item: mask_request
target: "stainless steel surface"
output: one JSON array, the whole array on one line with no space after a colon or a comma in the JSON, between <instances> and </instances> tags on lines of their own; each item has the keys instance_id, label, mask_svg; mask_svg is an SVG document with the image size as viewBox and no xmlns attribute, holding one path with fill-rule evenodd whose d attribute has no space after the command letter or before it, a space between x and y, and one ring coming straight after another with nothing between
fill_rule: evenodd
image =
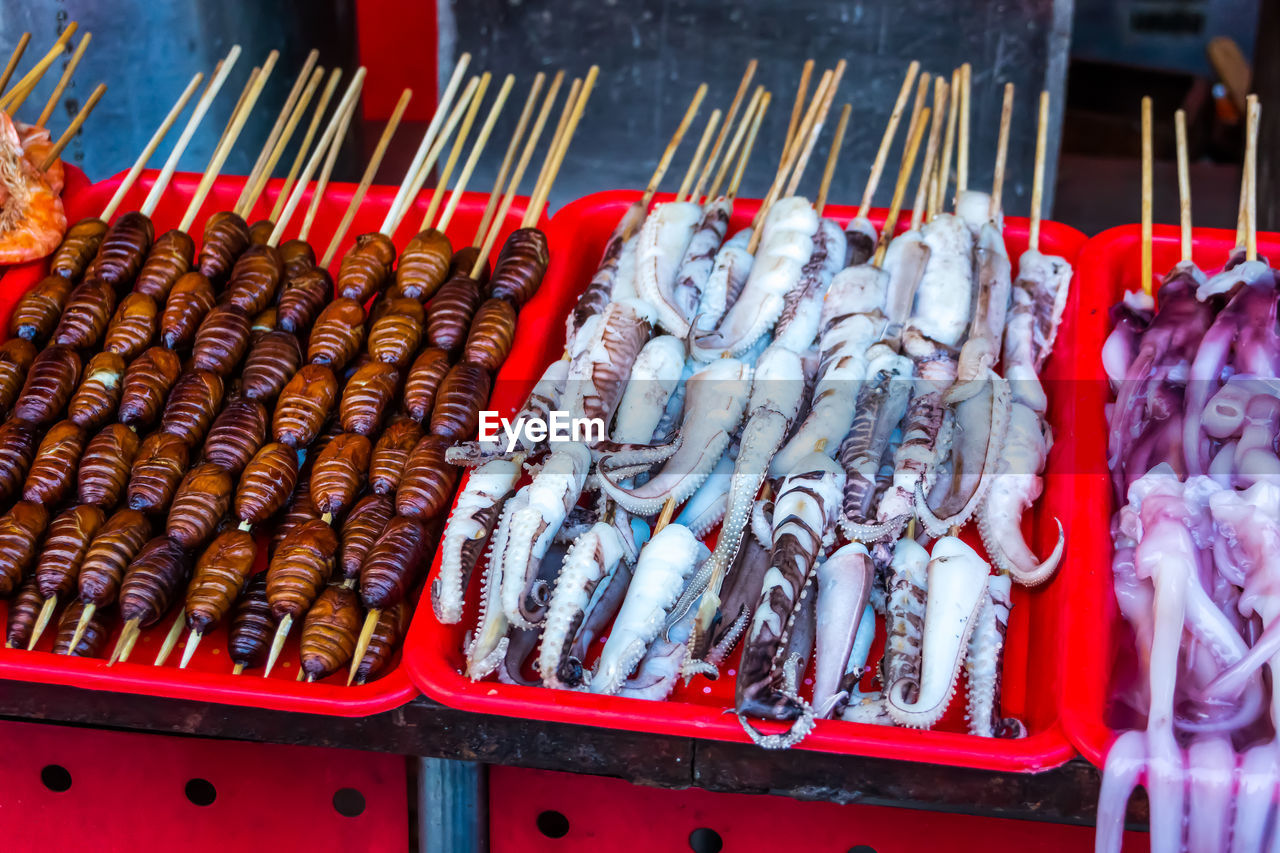
<instances>
[{"instance_id":1,"label":"stainless steel surface","mask_svg":"<svg viewBox=\"0 0 1280 853\"><path fill-rule=\"evenodd\" d=\"M321 49L320 65L354 68L354 28L352 4L344 0L162 0L0 0L0 63L5 60L23 31L32 31L32 39L18 73L24 72L49 48L70 19L79 22L80 34L90 30L94 36L77 72L49 123L56 138L65 128L81 103L99 81L107 82L108 92L64 156L96 180L128 168L189 79L199 69L208 73L233 44L241 43L243 54L182 160L181 169L200 170L206 165L251 67L262 62L272 48L281 50L279 63L224 170L229 174L247 174L309 48ZM67 53L52 67L17 116L31 122L39 114L71 55ZM160 149L156 161L167 155L172 138Z\"/></svg>"},{"instance_id":2,"label":"stainless steel surface","mask_svg":"<svg viewBox=\"0 0 1280 853\"><path fill-rule=\"evenodd\" d=\"M422 758L419 762L418 785L418 853L485 853L488 849L488 795L486 766L477 762Z\"/></svg>"},{"instance_id":3,"label":"stainless steel surface","mask_svg":"<svg viewBox=\"0 0 1280 853\"><path fill-rule=\"evenodd\" d=\"M1003 82L1017 84L1005 209L1020 214L1029 206L1037 95L1046 86L1054 97L1046 187L1054 187L1072 9L1072 0L758 0L746 4L704 0L521 0L438 0L448 6L449 35L441 47L473 52L476 67L519 74L518 98L534 72L562 67L582 75L593 61L601 66L601 77L550 200L553 210L568 200L599 189L643 186L695 87L704 80L710 84L708 99L673 168L666 187L673 190L712 108L727 106L749 57L760 59L758 79L772 91L774 100L743 187L744 195L762 195L776 166L801 65L808 56L827 68L843 57L849 64L835 107L851 101L853 116L830 198L833 203L857 202L900 79L910 59L919 59L927 71L947 73L966 59L974 66L971 186L990 186ZM828 129L811 161L802 190L815 193L831 133ZM497 157L487 157L473 180L476 187L487 187L497 168ZM509 107L493 138L509 135L519 109ZM893 176L882 182L876 200L887 204Z\"/></svg>"}]
</instances>

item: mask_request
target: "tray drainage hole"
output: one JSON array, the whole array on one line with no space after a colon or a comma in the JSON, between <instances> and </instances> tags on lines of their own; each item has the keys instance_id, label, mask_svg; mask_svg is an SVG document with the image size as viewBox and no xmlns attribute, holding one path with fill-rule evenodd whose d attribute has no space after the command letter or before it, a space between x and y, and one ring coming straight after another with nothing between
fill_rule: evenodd
<instances>
[{"instance_id":1,"label":"tray drainage hole","mask_svg":"<svg viewBox=\"0 0 1280 853\"><path fill-rule=\"evenodd\" d=\"M690 832L688 843L690 848L695 853L720 853L724 846L721 836L715 831L709 828L701 827Z\"/></svg>"},{"instance_id":2,"label":"tray drainage hole","mask_svg":"<svg viewBox=\"0 0 1280 853\"><path fill-rule=\"evenodd\" d=\"M847 853L877 853L876 849L869 845L856 845L848 849Z\"/></svg>"},{"instance_id":3,"label":"tray drainage hole","mask_svg":"<svg viewBox=\"0 0 1280 853\"><path fill-rule=\"evenodd\" d=\"M337 790L333 796L332 803L335 810L344 817L356 817L362 814L366 808L366 801L362 793L353 788L345 787Z\"/></svg>"},{"instance_id":4,"label":"tray drainage hole","mask_svg":"<svg viewBox=\"0 0 1280 853\"><path fill-rule=\"evenodd\" d=\"M72 778L70 772L63 766L56 764L49 764L42 768L40 774L41 780L45 787L51 791L59 793L67 791L72 786Z\"/></svg>"},{"instance_id":5,"label":"tray drainage hole","mask_svg":"<svg viewBox=\"0 0 1280 853\"><path fill-rule=\"evenodd\" d=\"M539 831L546 837L554 839L561 838L568 834L570 826L568 819L563 813L553 810L547 810L539 813L536 819L536 825Z\"/></svg>"},{"instance_id":6,"label":"tray drainage hole","mask_svg":"<svg viewBox=\"0 0 1280 853\"><path fill-rule=\"evenodd\" d=\"M184 790L185 795L192 804L203 807L213 804L216 799L217 793L215 786L207 780L200 778L192 778L186 784Z\"/></svg>"}]
</instances>

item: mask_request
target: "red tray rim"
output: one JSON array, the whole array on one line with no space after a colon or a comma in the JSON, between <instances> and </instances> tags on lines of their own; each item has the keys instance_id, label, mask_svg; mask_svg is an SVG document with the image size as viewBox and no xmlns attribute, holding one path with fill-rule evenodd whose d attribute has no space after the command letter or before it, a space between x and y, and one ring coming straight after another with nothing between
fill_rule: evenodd
<instances>
[{"instance_id":1,"label":"red tray rim","mask_svg":"<svg viewBox=\"0 0 1280 853\"><path fill-rule=\"evenodd\" d=\"M711 707L668 702L656 702L490 682L473 683L436 653L438 636L444 632L429 607L416 609L404 647L404 661L414 682L426 696L461 710L666 735L745 743L752 742L733 717ZM1020 740L980 739L965 734L867 726L855 737L838 721L819 721L817 727L797 748L833 753L1002 771L1037 772L1057 767L1076 755L1063 730L1055 709L1055 719L1048 728ZM572 246L572 224L587 211L605 205L624 205L642 196L638 190L608 190L584 196L562 207L552 218L547 232L554 259L556 246ZM1062 254L1073 262L1088 238L1080 231L1067 225L1042 219L1041 234L1061 241ZM1006 217L1005 231L1028 232L1029 220L1019 217ZM609 699L609 714L585 705ZM555 273L554 287L574 287ZM876 208L871 217L882 222L886 210ZM900 219L900 230L905 230L908 213ZM846 209L831 204L832 213Z\"/></svg>"},{"instance_id":2,"label":"red tray rim","mask_svg":"<svg viewBox=\"0 0 1280 853\"><path fill-rule=\"evenodd\" d=\"M1089 548L1095 559L1091 569L1071 572L1067 578L1061 659L1060 719L1069 739L1082 756L1098 767L1105 765L1105 756L1119 733L1103 720L1110 687L1113 629L1118 613L1111 585L1112 543L1109 530L1114 501L1105 467L1106 437L1105 416L1101 410L1087 415L1090 421L1078 423L1081 428L1099 432L1102 472L1086 475L1103 480L1104 509L1099 510L1098 523L1089 529ZM1127 224L1106 229L1088 240L1080 253L1077 272L1084 298L1080 334L1087 344L1092 340L1099 355L1089 364L1087 377L1105 383L1099 348L1111 330L1109 310L1116 301L1120 284L1112 274L1116 257L1141 241L1141 224ZM1236 230L1198 227L1192 229L1193 247L1216 251L1236 246ZM1182 237L1179 226L1156 223L1152 230L1153 245L1178 246ZM1259 248L1280 255L1280 233L1258 233ZM1100 457L1078 459L1079 471L1093 471ZM1106 630L1099 631L1099 604L1103 609ZM1086 441L1076 445L1085 454ZM1073 542L1073 549L1082 547L1080 542Z\"/></svg>"},{"instance_id":3,"label":"red tray rim","mask_svg":"<svg viewBox=\"0 0 1280 853\"><path fill-rule=\"evenodd\" d=\"M313 685L282 678L266 679L252 673L239 676L178 669L172 660L161 668L144 661L145 653L139 660L108 667L103 660L74 658L43 651L0 649L0 680L15 680L158 697L346 717L366 716L395 709L415 699L420 693L407 669L403 647L393 667L365 685L351 685L320 693ZM93 184L78 169L68 168L68 188L63 195L70 225L82 215L94 215L87 200L119 185L127 172L123 171ZM253 212L272 205L283 184L282 178L271 179ZM183 187L194 189L202 177L199 173L175 172L169 190ZM325 194L348 200L357 188L357 183L330 182ZM152 183L160 170L144 169L123 205ZM459 208L469 205L481 207L488 201L488 192L465 191ZM247 177L223 174L214 186L239 191ZM517 195L507 216L517 227L529 198ZM371 184L364 203L383 194L389 202L397 186ZM0 275L0 288L8 274L47 265L46 259L5 268ZM418 196L406 222L429 201L429 192ZM395 236L407 238L407 227L403 221ZM332 261L335 269L341 258L341 252ZM354 240L355 233L348 233L346 241ZM304 204L310 199L310 190L303 197Z\"/></svg>"}]
</instances>

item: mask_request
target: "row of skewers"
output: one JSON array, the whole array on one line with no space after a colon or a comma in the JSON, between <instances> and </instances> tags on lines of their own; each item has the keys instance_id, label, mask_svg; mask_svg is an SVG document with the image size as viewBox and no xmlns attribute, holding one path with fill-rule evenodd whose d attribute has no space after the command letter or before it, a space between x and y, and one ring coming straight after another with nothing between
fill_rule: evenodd
<instances>
[{"instance_id":1,"label":"row of skewers","mask_svg":"<svg viewBox=\"0 0 1280 853\"><path fill-rule=\"evenodd\" d=\"M380 230L357 236L332 280L326 271L344 240L412 93L405 90L325 253L318 259L308 237L365 76L359 68L326 119L341 73L331 71L269 219L247 222L326 75L310 53L234 206L208 216L198 252L192 227L276 63L275 51L253 72L178 227L157 236L151 218L180 157L240 56L238 45L220 62L140 210L111 218L203 80L195 75L102 214L74 224L53 255L50 274L19 301L12 315L0 386L0 486L9 509L0 520L0 587L11 599L6 646L35 649L63 603L54 649L70 655L103 656L117 620L122 624L109 661L128 661L143 630L173 618L154 662L164 664L188 632L178 666L186 667L206 633L226 622L233 671L274 668L295 623L302 623L300 678L320 679L350 664L348 681L369 679L385 666L400 639L457 475L442 459L445 444L471 434L495 373L512 347L518 309L537 292L548 261L545 236L536 226L598 73L572 84L520 227L508 236L489 273L489 262L565 78L536 76L470 248L455 250L446 233L515 81L504 79L473 141L469 139L492 79L488 73L465 79L469 56L461 57ZM441 172L418 231L398 253L393 237L437 163ZM308 189L313 193L297 239L282 240Z\"/></svg>"},{"instance_id":2,"label":"row of skewers","mask_svg":"<svg viewBox=\"0 0 1280 853\"><path fill-rule=\"evenodd\" d=\"M1280 417L1280 339L1277 335L1277 273L1259 253L1256 226L1258 99L1248 97L1246 148L1235 248L1207 270L1194 260L1185 115L1175 114L1180 198L1180 260L1156 282L1152 258L1151 100L1143 100L1143 221L1140 286L1112 309L1113 328L1101 355L1114 399L1108 411L1108 460L1114 497L1112 579L1118 610L1131 632L1134 663L1130 680L1115 679L1111 725L1124 730L1108 749L1099 801L1096 850L1119 851L1128 798L1138 783L1147 787L1152 851L1271 849L1280 837L1274 818L1280 782L1280 708L1276 686L1278 545L1280 541L1280 491L1277 440Z\"/></svg>"},{"instance_id":3,"label":"row of skewers","mask_svg":"<svg viewBox=\"0 0 1280 853\"><path fill-rule=\"evenodd\" d=\"M643 197L627 210L607 244L601 265L566 321L565 358L549 367L513 423L543 420L554 410L599 424L596 434L579 442L541 442L522 432L517 447L482 441L453 448L446 458L475 466L446 528L431 593L437 619L460 622L471 573L488 557L464 661L468 677L661 700L684 678L716 677L740 642L735 711L756 743L778 749L798 743L821 717L929 728L943 717L966 670L971 734L1016 736L1026 729L1000 714L999 681L1012 582L1037 585L1050 579L1063 554L1063 538L1042 562L1024 542L1021 518L1039 495L1050 439L1039 373L1051 352L1073 272L1065 260L1038 252L1047 97L1042 95L1031 245L1013 280L1000 207L1014 89L1006 86L992 193L968 188L968 68L933 81L921 74L891 206L881 229L868 220L869 206L920 71L913 62L894 106L856 216L844 225L821 216L850 108L845 106L815 205L796 194L845 70L843 62L824 73L807 101L812 65L806 65L777 174L750 226L726 239L738 184L701 194L740 107L748 102L720 174L745 138L739 174L770 98L761 87L747 100L754 61L739 86L705 167L700 164L721 117L714 111L674 201L649 208L654 192L706 91L699 89ZM880 616L887 636L876 692L860 690ZM894 236L917 160L923 160L909 229ZM958 534L974 518L996 570ZM958 172L954 212L945 212L954 145ZM753 719L790 721L784 734L762 734ZM806 698L799 687L813 657L815 686ZM712 549L700 541L719 527Z\"/></svg>"}]
</instances>

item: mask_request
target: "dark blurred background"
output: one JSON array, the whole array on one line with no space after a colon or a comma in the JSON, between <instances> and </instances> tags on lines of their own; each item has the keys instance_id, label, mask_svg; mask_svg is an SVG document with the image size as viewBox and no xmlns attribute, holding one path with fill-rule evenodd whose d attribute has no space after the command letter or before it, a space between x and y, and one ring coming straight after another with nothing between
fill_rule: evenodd
<instances>
[{"instance_id":1,"label":"dark blurred background","mask_svg":"<svg viewBox=\"0 0 1280 853\"><path fill-rule=\"evenodd\" d=\"M1006 209L1023 214L1029 204L1037 95L1046 88L1052 95L1047 202L1054 217L1090 231L1138 218L1138 103L1144 93L1156 100L1157 219L1176 219L1172 113L1186 108L1190 125L1196 224L1233 226L1241 146L1240 104L1251 83L1266 95L1274 61L1264 50L1253 69L1254 45L1277 43L1280 13L1257 0L776 0L728 3L699 0L545 0L221 0L0 0L0 49L6 55L23 31L33 32L23 71L73 18L94 39L50 124L57 135L99 80L111 88L67 155L96 179L126 169L187 79L240 42L245 52L227 87L233 93L272 47L282 54L261 104L280 105L308 49L319 48L322 66L370 69L363 103L334 176L354 181L402 87L414 87L415 99L378 177L381 182L398 183L430 115L436 89L463 50L473 54L472 68L495 71L494 92L505 72L517 74L516 88L470 188L488 189L533 73L565 68L571 76L599 63L601 78L551 198L551 210L578 196L602 189L642 186L698 83L709 83L709 96L672 173L680 171L710 110L728 105L748 58L760 59L758 78L774 96L742 193L751 197L765 192L777 161L801 66L811 56L822 70L845 58L849 65L835 104L852 103L853 117L830 197L833 202L856 202L903 72L913 58L931 72L947 74L964 60L974 65L971 185L989 185L1002 84L1017 84ZM183 160L183 169L203 169L235 98L224 93ZM275 113L259 107L226 166L228 173L247 173ZM58 77L50 72L19 115L38 113ZM803 189L814 193L831 131L819 143ZM1265 153L1260 164L1265 200L1273 170ZM887 203L892 181L882 181L877 201ZM1274 227L1266 201L1259 214Z\"/></svg>"}]
</instances>

